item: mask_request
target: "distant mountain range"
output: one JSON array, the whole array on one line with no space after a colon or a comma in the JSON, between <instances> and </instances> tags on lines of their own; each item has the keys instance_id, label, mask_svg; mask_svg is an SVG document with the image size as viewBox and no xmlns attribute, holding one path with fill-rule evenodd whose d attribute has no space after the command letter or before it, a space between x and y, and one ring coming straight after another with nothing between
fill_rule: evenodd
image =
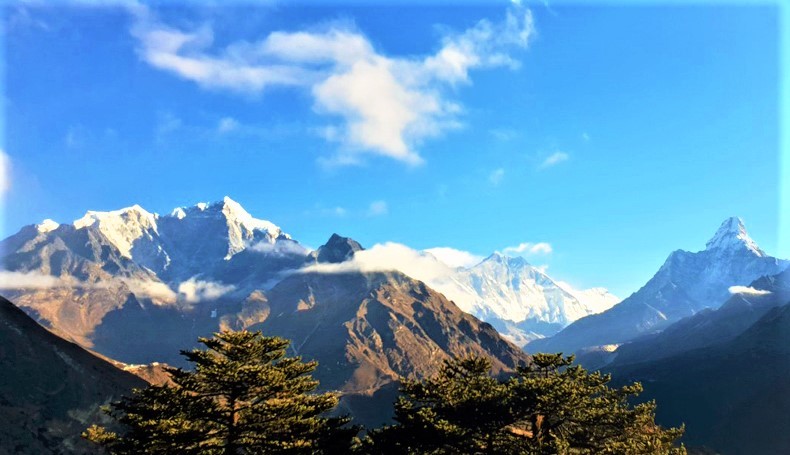
<instances>
[{"instance_id":1,"label":"distant mountain range","mask_svg":"<svg viewBox=\"0 0 790 455\"><path fill-rule=\"evenodd\" d=\"M420 261L404 262L401 271L423 281L452 300L464 310L493 325L502 333L517 344L523 346L532 340L552 335L579 318L606 310L618 302L618 298L602 288L580 291L563 282L554 280L539 268L529 264L523 257L510 257L496 252L474 266L454 268L442 263L428 252L420 252Z\"/></svg>"},{"instance_id":2,"label":"distant mountain range","mask_svg":"<svg viewBox=\"0 0 790 455\"><path fill-rule=\"evenodd\" d=\"M790 370L790 274L787 261L769 256L750 238L740 218L727 219L701 252L674 251L647 285L621 302L601 287L579 291L520 258L494 253L473 266L453 267L428 251L417 251L398 244L379 244L367 250L355 240L335 234L318 250L308 250L273 223L254 218L229 197L219 202L175 209L170 215L151 214L138 206L111 212L90 212L70 225L49 220L25 228L1 242L0 291L47 329L41 327L7 301L0 299L0 366L11 373L0 377L0 451L17 451L4 441L21 441L23 451L49 453L58 440L79 449L78 430L96 415L97 405L144 382L56 335L107 357L130 364L158 362L184 365L178 351L195 346L197 338L221 329L257 329L292 340L291 354L320 361L316 375L324 388L342 391L341 411L351 412L358 421L372 427L386 422L399 378L432 375L446 358L474 354L490 357L496 374L507 374L530 360L528 352L576 352L584 365L612 372L618 382L643 381L646 398L658 398L658 420L667 426L687 422L687 444L708 446L727 454L790 452L790 440L783 436L790 412L788 377ZM124 367L156 383L164 380L160 366Z\"/></svg>"},{"instance_id":3,"label":"distant mountain range","mask_svg":"<svg viewBox=\"0 0 790 455\"><path fill-rule=\"evenodd\" d=\"M272 223L255 219L229 198L220 202L178 209L165 217L150 213L137 206L113 212L91 212L73 224L59 224L49 221L25 228L2 242L3 290L21 308L56 333L108 357L125 363L144 364L156 361L183 366L180 350L195 346L197 338L224 328L257 329L293 339L293 353L321 362L317 375L324 389L341 390L346 396L342 404L360 417L375 399L389 407L398 378L421 377L434 373L444 359L474 353L494 359L495 370L506 374L530 359L520 348L503 339L493 327L463 312L455 304L425 284L398 271L348 271L344 273L323 273L310 267L344 264L364 249L355 241L334 234L319 250L309 251ZM378 425L388 418L380 412L372 413Z\"/></svg>"},{"instance_id":4,"label":"distant mountain range","mask_svg":"<svg viewBox=\"0 0 790 455\"><path fill-rule=\"evenodd\" d=\"M536 352L562 352L571 353L584 349L621 344L643 335L663 330L673 323L708 308L718 308L731 294L736 286L747 286L759 277L776 275L788 267L789 262L769 256L750 238L740 218L726 219L701 252L674 251L659 270L641 289L610 309L601 313L582 318L574 322L552 337L536 340L529 345L529 350Z\"/></svg>"},{"instance_id":5,"label":"distant mountain range","mask_svg":"<svg viewBox=\"0 0 790 455\"><path fill-rule=\"evenodd\" d=\"M138 206L109 212L90 212L71 224L59 224L51 220L27 227L0 243L1 259L0 288L44 324L90 348L108 332L99 326L113 327L114 321L140 318L157 312L157 320L170 320L171 328L189 336L202 333L217 322L191 318L203 311L209 315L239 312L241 303L257 292L267 291L287 275L316 263L344 263L353 270L354 252L363 250L357 243L344 257L317 257L318 252L310 252L273 223L255 218L227 196L223 201L174 209L170 215L155 215ZM530 340L552 334L576 319L608 308L619 300L604 289L579 291L550 277L521 258L512 258L496 253L471 268L452 268L427 252L410 251L420 256L420 264L405 262L374 269L378 271L397 270L423 282L447 296L467 312L495 325L509 339L522 346ZM379 249L364 251L367 258L375 257ZM133 355L113 349L113 355ZM431 273L425 273L425 262L430 263Z\"/></svg>"}]
</instances>

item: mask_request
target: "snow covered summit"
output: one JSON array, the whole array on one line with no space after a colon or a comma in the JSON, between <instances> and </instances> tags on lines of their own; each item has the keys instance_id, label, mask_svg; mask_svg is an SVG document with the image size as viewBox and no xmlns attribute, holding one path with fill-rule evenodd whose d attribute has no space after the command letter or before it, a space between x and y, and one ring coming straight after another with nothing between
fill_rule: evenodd
<instances>
[{"instance_id":1,"label":"snow covered summit","mask_svg":"<svg viewBox=\"0 0 790 455\"><path fill-rule=\"evenodd\" d=\"M112 245L111 251L106 254L117 254L120 269L125 270L136 265L149 270L165 281L182 280L198 274L206 274L217 268L217 264L228 261L236 255L250 248L255 248L258 253L266 249L261 245L274 246L280 242L294 243L289 235L272 222L253 217L237 202L225 196L222 200L210 203L201 203L188 207L178 207L166 216L150 212L138 205L111 211L89 211L82 217L69 224L59 224L51 220L46 220L35 226L35 236L41 236L37 244L93 245L100 250L103 245Z\"/></svg>"},{"instance_id":2,"label":"snow covered summit","mask_svg":"<svg viewBox=\"0 0 790 455\"><path fill-rule=\"evenodd\" d=\"M745 248L758 256L763 257L767 255L762 251L754 240L749 235L741 218L737 217L730 217L724 221L711 239L706 244L706 250L736 250Z\"/></svg>"},{"instance_id":3,"label":"snow covered summit","mask_svg":"<svg viewBox=\"0 0 790 455\"><path fill-rule=\"evenodd\" d=\"M281 228L269 221L255 218L246 211L240 204L226 195L223 200L211 203L199 203L191 207L182 207L174 209L166 222L169 225L187 230L198 229L208 229L204 234L215 233L226 239L228 247L223 259L227 260L257 241L264 241L272 244L279 239L291 239L290 235L283 232Z\"/></svg>"},{"instance_id":4,"label":"snow covered summit","mask_svg":"<svg viewBox=\"0 0 790 455\"><path fill-rule=\"evenodd\" d=\"M740 218L732 217L725 220L703 250L695 252L680 250L672 252L658 271L641 289L607 311L580 319L549 339L536 341L533 348L547 352L573 352L580 349L627 342L647 333L656 332L685 317L691 316L706 308L717 308L730 297L730 288L734 286L746 286L759 277L776 275L788 267L789 262L769 256L752 240Z\"/></svg>"}]
</instances>

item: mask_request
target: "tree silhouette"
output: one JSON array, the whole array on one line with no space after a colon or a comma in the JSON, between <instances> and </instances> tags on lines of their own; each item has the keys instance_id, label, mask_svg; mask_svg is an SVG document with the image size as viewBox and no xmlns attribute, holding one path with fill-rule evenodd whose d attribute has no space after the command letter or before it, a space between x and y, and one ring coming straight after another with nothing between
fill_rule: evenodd
<instances>
[{"instance_id":1,"label":"tree silhouette","mask_svg":"<svg viewBox=\"0 0 790 455\"><path fill-rule=\"evenodd\" d=\"M332 393L313 394L319 383L310 376L317 366L317 362L302 362L299 357L285 357L289 341L281 338L264 336L259 332L228 332L216 333L212 338L198 339L207 348L181 352L194 366L193 370L168 368L174 386L151 386L113 404L107 411L124 429L120 434L94 425L83 434L86 438L103 446L112 454L251 454L255 453L298 454L341 453L351 450L358 429L347 425L348 417L325 417L321 415L337 406L338 398Z\"/></svg>"},{"instance_id":2,"label":"tree silhouette","mask_svg":"<svg viewBox=\"0 0 790 455\"><path fill-rule=\"evenodd\" d=\"M486 359L471 357L446 362L437 376L421 381L405 381L395 408L395 424L370 433L363 443L363 452L381 454L601 454L643 455L686 454L684 447L674 447L683 429L662 429L654 421L655 404L651 402L632 406L627 400L642 391L639 383L619 388L609 388L610 376L590 372L579 366L571 366L574 357L564 357L560 354L536 354L530 366L519 369L514 377L501 382L491 376L491 363Z\"/></svg>"}]
</instances>

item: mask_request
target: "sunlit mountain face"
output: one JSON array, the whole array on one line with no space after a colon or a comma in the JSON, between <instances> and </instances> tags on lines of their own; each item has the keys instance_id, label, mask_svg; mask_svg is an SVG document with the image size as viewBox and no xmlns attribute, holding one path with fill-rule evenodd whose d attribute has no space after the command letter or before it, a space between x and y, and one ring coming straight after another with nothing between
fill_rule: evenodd
<instances>
[{"instance_id":1,"label":"sunlit mountain face","mask_svg":"<svg viewBox=\"0 0 790 455\"><path fill-rule=\"evenodd\" d=\"M99 416L98 406L144 383L168 384L168 366L189 367L181 353L221 330L253 330L290 339L288 354L317 361L318 391L336 391L341 399L336 414L348 413L368 430L389 423L403 378L419 381L437 374L448 360L478 355L491 362L491 375L506 381L541 353L573 355L577 365L611 374L615 383L643 382L643 400L657 399L657 422L664 427L688 424L684 441L692 454L789 454L787 322L790 215L787 165L781 135L781 41L784 9L771 5L586 3L509 1L459 5L361 1L328 3L103 1L65 0L56 2L4 2L1 7L3 123L0 133L0 296L0 453L90 453L79 434Z\"/></svg>"},{"instance_id":2,"label":"sunlit mountain face","mask_svg":"<svg viewBox=\"0 0 790 455\"><path fill-rule=\"evenodd\" d=\"M574 352L579 350L624 343L640 336L661 330L685 317L691 316L706 308L718 308L731 295L760 277L776 275L788 267L789 262L766 254L749 236L740 218L730 218L724 221L702 251L694 252L679 250L672 252L654 277L638 291L610 309L600 314L581 319L549 339L537 341L529 347L536 350Z\"/></svg>"}]
</instances>

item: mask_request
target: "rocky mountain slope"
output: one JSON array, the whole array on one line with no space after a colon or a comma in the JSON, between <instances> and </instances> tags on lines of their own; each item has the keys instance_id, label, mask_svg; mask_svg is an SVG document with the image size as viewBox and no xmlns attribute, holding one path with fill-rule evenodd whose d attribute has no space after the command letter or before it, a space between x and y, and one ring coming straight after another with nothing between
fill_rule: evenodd
<instances>
[{"instance_id":1,"label":"rocky mountain slope","mask_svg":"<svg viewBox=\"0 0 790 455\"><path fill-rule=\"evenodd\" d=\"M40 322L65 337L97 351L135 364L158 360L171 362L179 360L162 352L173 344L185 347L197 335L217 328L217 317L238 313L248 300L269 289L293 271L319 263L354 263L355 253L363 250L357 242L334 235L327 244L333 248L310 252L273 223L253 217L236 202L227 197L220 202L177 208L168 215L153 214L138 206L107 212L90 211L71 224L59 224L50 220L26 227L0 243L0 289ZM537 337L550 335L576 319L611 306L618 300L604 290L576 291L565 283L557 282L521 258L510 258L497 253L470 268L452 268L428 253L413 252L429 263L433 272L428 274L420 267L399 263L375 271L398 270L440 291L466 311L489 322L520 346ZM123 344L113 342L122 335L132 340ZM334 250L334 242L348 242L343 249ZM152 341L157 334L168 342ZM374 255L375 248L364 254Z\"/></svg>"},{"instance_id":2,"label":"rocky mountain slope","mask_svg":"<svg viewBox=\"0 0 790 455\"><path fill-rule=\"evenodd\" d=\"M665 426L685 422L687 430L684 439L687 444L711 447L721 454L777 454L790 452L790 438L786 430L790 422L790 382L786 381L790 373L790 304L786 300L783 305L771 307L756 321L736 336L698 349L690 349L667 356L642 362L612 364L607 369L617 381L641 381L645 389L642 399L655 399L661 404L658 408L657 421ZM722 316L722 321L729 318Z\"/></svg>"},{"instance_id":3,"label":"rocky mountain slope","mask_svg":"<svg viewBox=\"0 0 790 455\"><path fill-rule=\"evenodd\" d=\"M0 297L0 395L0 453L43 454L93 453L95 449L82 441L79 435L89 424L99 422L102 417L98 407L131 392L132 388L146 386L143 380L118 368L74 344L61 339L39 325L6 299Z\"/></svg>"},{"instance_id":4,"label":"rocky mountain slope","mask_svg":"<svg viewBox=\"0 0 790 455\"><path fill-rule=\"evenodd\" d=\"M192 345L197 337L217 329L217 316L238 310L243 300L254 290L277 281L282 271L301 267L308 252L273 223L254 218L227 197L220 202L175 209L172 214L164 216L152 214L137 206L111 212L90 212L72 224L58 224L50 221L27 227L0 243L3 270L0 274L0 288L22 308L43 324L62 336L110 357L129 363L148 363L152 361L179 361L178 350Z\"/></svg>"},{"instance_id":5,"label":"rocky mountain slope","mask_svg":"<svg viewBox=\"0 0 790 455\"><path fill-rule=\"evenodd\" d=\"M652 361L675 355L680 353L726 342L738 336L774 308L790 303L790 269L780 274L769 277L762 277L754 281L747 287L732 289L735 293L718 309L705 309L694 315L683 319L671 325L661 332L636 339L617 348L613 353L613 366Z\"/></svg>"},{"instance_id":6,"label":"rocky mountain slope","mask_svg":"<svg viewBox=\"0 0 790 455\"><path fill-rule=\"evenodd\" d=\"M770 256L760 249L747 233L742 221L736 217L725 220L706 246L705 250L698 252L674 251L652 279L641 289L607 311L580 319L550 338L535 341L530 346L532 351L561 352L574 352L584 348L623 343L643 335L662 330L677 321L707 308L718 308L729 296L731 286L746 286L758 277L775 275L787 268L788 262Z\"/></svg>"},{"instance_id":7,"label":"rocky mountain slope","mask_svg":"<svg viewBox=\"0 0 790 455\"><path fill-rule=\"evenodd\" d=\"M297 274L285 279L266 294L267 300L261 311L268 314L262 321L248 327L292 339L292 354L319 361L320 368L315 372L323 388L339 390L345 394L343 404L355 415L360 416L360 410L374 406L387 411L366 419L366 424L379 425L386 421L391 403L391 396L379 397L382 391L393 391L400 377L420 378L436 373L445 359L472 354L485 356L493 360L495 373L512 372L516 366L526 364L528 357L522 350L502 338L493 327L465 313L442 295L420 282L398 272L352 273L334 275L315 273Z\"/></svg>"},{"instance_id":8,"label":"rocky mountain slope","mask_svg":"<svg viewBox=\"0 0 790 455\"><path fill-rule=\"evenodd\" d=\"M417 251L400 244L388 243L349 255L334 267L317 267L324 272L356 270L363 271L383 271L396 270L424 282L453 301L463 310L493 325L512 341L521 346L533 339L553 334L578 318L607 309L620 300L602 288L583 291L576 290L566 283L555 281L539 268L532 265L521 257L510 257L497 252L469 267L455 267L443 262L429 251Z\"/></svg>"},{"instance_id":9,"label":"rocky mountain slope","mask_svg":"<svg viewBox=\"0 0 790 455\"><path fill-rule=\"evenodd\" d=\"M131 365L161 362L179 366L184 364L178 351L195 346L197 338L224 328L259 330L292 338L294 353L321 362L317 375L324 389L342 390L345 406L353 411L371 408L371 399L394 389L399 377L420 377L435 372L445 358L473 353L493 358L498 372L508 372L529 359L520 348L504 340L494 328L461 311L456 305L421 282L396 271L332 273L309 272L311 265L343 264L363 248L355 241L335 235L317 251L309 252L271 223L252 218L233 201L227 200L178 210L167 216L151 214L138 207L112 212L91 212L73 225L44 224L27 228L2 243L5 282L20 307L53 330L105 356ZM391 408L389 399L378 404Z\"/></svg>"}]
</instances>

